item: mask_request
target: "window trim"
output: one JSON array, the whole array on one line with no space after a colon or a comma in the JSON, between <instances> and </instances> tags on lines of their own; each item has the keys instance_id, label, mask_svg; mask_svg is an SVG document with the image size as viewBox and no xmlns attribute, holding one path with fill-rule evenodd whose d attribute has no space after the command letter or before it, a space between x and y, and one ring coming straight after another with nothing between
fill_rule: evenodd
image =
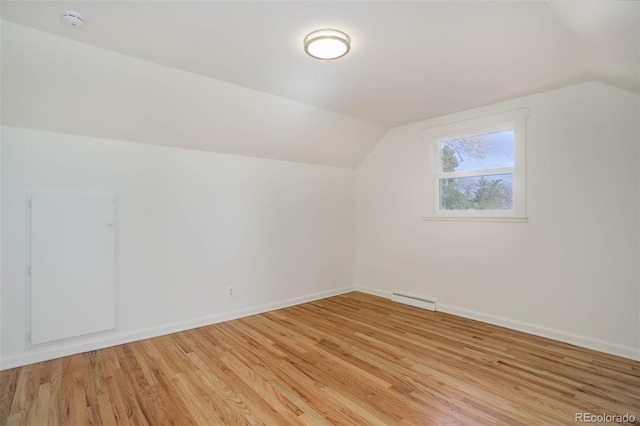
<instances>
[{"instance_id":1,"label":"window trim","mask_svg":"<svg viewBox=\"0 0 640 426\"><path fill-rule=\"evenodd\" d=\"M477 118L430 127L423 129L422 136L424 143L425 160L424 189L424 203L423 220L485 221L527 222L526 209L526 121L528 115L528 108L519 109ZM507 210L439 210L440 198L439 180L443 177L440 171L440 163L438 146L440 141L463 137L508 130L513 128L514 134L514 167L499 168L447 173L447 177L479 176L484 174L493 175L500 171L513 174L513 209Z\"/></svg>"}]
</instances>

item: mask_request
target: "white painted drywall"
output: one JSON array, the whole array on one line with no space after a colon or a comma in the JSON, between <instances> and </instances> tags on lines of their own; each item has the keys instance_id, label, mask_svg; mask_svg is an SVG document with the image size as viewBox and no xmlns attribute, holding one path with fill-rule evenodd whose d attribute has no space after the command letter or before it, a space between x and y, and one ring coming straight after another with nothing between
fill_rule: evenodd
<instances>
[{"instance_id":1,"label":"white painted drywall","mask_svg":"<svg viewBox=\"0 0 640 426\"><path fill-rule=\"evenodd\" d=\"M1 289L2 279L2 236L2 198L1 196L3 184L2 179L1 164L2 166L2 138L1 125L0 128L0 354L2 354L3 348L3 344L1 336L2 320L2 293ZM0 18L0 47L2 42L2 21ZM0 98L0 119L2 116L2 103ZM2 80L2 68L0 65L0 85Z\"/></svg>"},{"instance_id":2,"label":"white painted drywall","mask_svg":"<svg viewBox=\"0 0 640 426\"><path fill-rule=\"evenodd\" d=\"M354 199L354 170L194 151L17 128L2 127L2 261L1 314L2 368L206 324L331 294L352 286L355 249ZM109 193L118 195L118 246L119 330L101 336L87 337L30 350L26 350L26 192L48 192ZM226 298L227 286L235 285L235 297Z\"/></svg>"},{"instance_id":3,"label":"white painted drywall","mask_svg":"<svg viewBox=\"0 0 640 426\"><path fill-rule=\"evenodd\" d=\"M357 256L356 279L360 286L380 294L389 294L394 288L437 299L439 309L630 357L640 358L638 313L640 309L639 244L639 96L598 83L586 83L392 129L357 169ZM528 106L530 114L527 123L527 199L529 221L525 223L439 222L421 220L423 193L423 142L419 134L424 127L515 109Z\"/></svg>"}]
</instances>

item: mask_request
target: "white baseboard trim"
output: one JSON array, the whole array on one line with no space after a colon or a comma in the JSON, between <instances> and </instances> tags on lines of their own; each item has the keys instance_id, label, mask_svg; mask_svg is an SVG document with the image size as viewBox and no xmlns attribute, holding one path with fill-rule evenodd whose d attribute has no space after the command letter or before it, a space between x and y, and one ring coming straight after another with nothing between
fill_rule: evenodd
<instances>
[{"instance_id":1,"label":"white baseboard trim","mask_svg":"<svg viewBox=\"0 0 640 426\"><path fill-rule=\"evenodd\" d=\"M392 295L392 291L388 291L374 288L360 285L361 284L356 284L354 290L357 291L368 294L372 295L386 298L391 299Z\"/></svg>"},{"instance_id":2,"label":"white baseboard trim","mask_svg":"<svg viewBox=\"0 0 640 426\"><path fill-rule=\"evenodd\" d=\"M640 361L640 350L635 348L576 334L545 327L479 312L444 304L439 303L437 309L438 311L474 320L515 330L577 346L634 360Z\"/></svg>"},{"instance_id":3,"label":"white baseboard trim","mask_svg":"<svg viewBox=\"0 0 640 426\"><path fill-rule=\"evenodd\" d=\"M439 302L436 309L437 311L507 328L518 331L574 345L580 347L614 355L638 361L640 361L640 348L635 348L571 333L510 319L444 304ZM393 292L364 286L357 284L354 290L390 299Z\"/></svg>"},{"instance_id":4,"label":"white baseboard trim","mask_svg":"<svg viewBox=\"0 0 640 426\"><path fill-rule=\"evenodd\" d=\"M42 347L30 349L20 354L0 358L0 371L25 365L90 351L169 334L258 314L288 307L350 292L356 290L355 285L341 288L265 304L243 309L185 321L134 331L96 335L79 342L65 342L65 344L58 344L54 347Z\"/></svg>"},{"instance_id":5,"label":"white baseboard trim","mask_svg":"<svg viewBox=\"0 0 640 426\"><path fill-rule=\"evenodd\" d=\"M98 335L82 342L68 343L62 346L32 349L24 353L0 359L0 371L25 365L80 353L187 330L275 310L313 301L354 291L358 291L385 298L390 299L393 292L355 284L355 286L350 286L270 303L244 309L176 323L134 331L107 335ZM640 350L630 347L518 321L457 307L440 303L436 306L438 311L535 335L606 353L640 361Z\"/></svg>"}]
</instances>

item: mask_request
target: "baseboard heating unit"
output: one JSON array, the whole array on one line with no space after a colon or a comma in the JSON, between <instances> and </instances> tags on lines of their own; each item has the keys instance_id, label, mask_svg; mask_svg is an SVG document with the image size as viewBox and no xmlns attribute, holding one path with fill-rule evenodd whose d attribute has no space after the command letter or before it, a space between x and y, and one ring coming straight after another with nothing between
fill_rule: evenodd
<instances>
[{"instance_id":1,"label":"baseboard heating unit","mask_svg":"<svg viewBox=\"0 0 640 426\"><path fill-rule=\"evenodd\" d=\"M405 293L393 292L392 295L391 300L400 303L432 311L436 311L436 300L413 295Z\"/></svg>"}]
</instances>

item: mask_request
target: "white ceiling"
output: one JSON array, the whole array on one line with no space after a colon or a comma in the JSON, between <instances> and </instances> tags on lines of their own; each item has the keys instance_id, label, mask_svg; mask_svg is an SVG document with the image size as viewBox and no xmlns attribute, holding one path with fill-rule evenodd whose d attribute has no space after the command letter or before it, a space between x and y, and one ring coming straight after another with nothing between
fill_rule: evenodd
<instances>
[{"instance_id":1,"label":"white ceiling","mask_svg":"<svg viewBox=\"0 0 640 426\"><path fill-rule=\"evenodd\" d=\"M632 1L570 2L402 1L234 1L224 2L202 1L121 1L117 2L87 1L62 2L3 1L2 19L121 54L284 98L356 119L359 126L366 122L378 129L437 116L528 94L590 80L598 80L624 89L638 92L640 88L640 3ZM309 58L303 53L302 40L309 31L328 27L346 31L352 39L352 51L341 60L325 62ZM67 28L60 21L61 12L69 9L79 12L85 17L86 27L80 31ZM366 145L349 164L357 164L373 145L368 139ZM367 138L379 138L380 132L367 128Z\"/></svg>"}]
</instances>

